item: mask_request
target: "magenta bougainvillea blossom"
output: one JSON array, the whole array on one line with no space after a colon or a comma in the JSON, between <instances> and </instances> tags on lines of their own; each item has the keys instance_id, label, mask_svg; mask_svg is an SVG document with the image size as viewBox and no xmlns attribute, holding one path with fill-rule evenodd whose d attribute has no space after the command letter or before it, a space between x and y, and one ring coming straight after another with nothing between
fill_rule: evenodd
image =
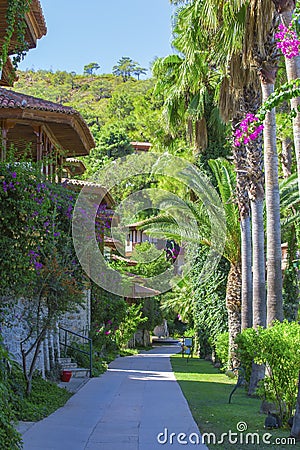
<instances>
[{"instance_id":1,"label":"magenta bougainvillea blossom","mask_svg":"<svg viewBox=\"0 0 300 450\"><path fill-rule=\"evenodd\" d=\"M279 32L274 36L278 41L276 44L277 46L282 52L284 56L290 59L298 55L299 53L299 49L300 41L298 40L296 32L292 28L292 23L287 27L281 23L278 28Z\"/></svg>"},{"instance_id":2,"label":"magenta bougainvillea blossom","mask_svg":"<svg viewBox=\"0 0 300 450\"><path fill-rule=\"evenodd\" d=\"M248 113L245 118L241 122L239 128L235 131L234 136L234 145L238 147L242 144L248 144L251 140L255 140L263 129L264 128L262 124L256 124L260 121L254 114Z\"/></svg>"}]
</instances>

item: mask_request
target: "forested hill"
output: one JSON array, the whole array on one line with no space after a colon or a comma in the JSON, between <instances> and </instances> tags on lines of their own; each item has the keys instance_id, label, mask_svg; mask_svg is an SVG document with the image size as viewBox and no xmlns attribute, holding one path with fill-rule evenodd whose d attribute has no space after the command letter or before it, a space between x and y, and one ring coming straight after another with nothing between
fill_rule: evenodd
<instances>
[{"instance_id":1,"label":"forested hill","mask_svg":"<svg viewBox=\"0 0 300 450\"><path fill-rule=\"evenodd\" d=\"M102 75L78 75L73 72L69 73L64 71L50 72L52 71L39 70L39 71L18 71L18 80L13 87L15 91L71 106L80 112L90 127L96 139L100 130L112 125L119 126L126 131L130 140L156 142L160 119L160 105L153 98L152 93L154 83L152 79L138 80L132 77L125 81L121 77L110 74Z\"/></svg>"}]
</instances>

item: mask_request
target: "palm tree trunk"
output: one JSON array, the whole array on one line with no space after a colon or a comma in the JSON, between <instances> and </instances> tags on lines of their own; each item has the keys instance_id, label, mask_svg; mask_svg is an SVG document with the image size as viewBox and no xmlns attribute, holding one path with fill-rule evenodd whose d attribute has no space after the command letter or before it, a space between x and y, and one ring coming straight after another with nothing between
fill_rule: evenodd
<instances>
[{"instance_id":1,"label":"palm tree trunk","mask_svg":"<svg viewBox=\"0 0 300 450\"><path fill-rule=\"evenodd\" d=\"M291 102L291 109L297 112L296 117L293 118L293 129L294 145L296 157L297 165L298 180L299 194L300 196L300 113L298 109L300 106L300 98L296 97L291 99L290 104ZM299 68L300 62L300 57L298 56L293 58L289 59L285 57L286 69L288 81L292 81L300 76L300 72Z\"/></svg>"},{"instance_id":2,"label":"palm tree trunk","mask_svg":"<svg viewBox=\"0 0 300 450\"><path fill-rule=\"evenodd\" d=\"M256 328L259 326L266 327L266 294L265 271L264 244L264 223L263 219L264 201L263 196L251 201L252 221L252 230L253 252L253 296L254 300L253 305L253 327Z\"/></svg>"},{"instance_id":3,"label":"palm tree trunk","mask_svg":"<svg viewBox=\"0 0 300 450\"><path fill-rule=\"evenodd\" d=\"M247 145L247 164L249 175L249 184L248 188L251 208L252 236L252 261L253 283L253 312L252 325L255 329L259 326L266 327L266 295L265 272L264 224L264 220L263 216L264 210L264 181L263 158L263 149L261 135L254 141L250 141ZM258 87L258 82L255 81L244 88L244 98L246 110L255 115L261 104L261 95Z\"/></svg>"},{"instance_id":4,"label":"palm tree trunk","mask_svg":"<svg viewBox=\"0 0 300 450\"><path fill-rule=\"evenodd\" d=\"M249 215L241 219L241 260L242 272L241 276L242 280L241 305L241 329L252 328L252 310L253 306L252 297L252 264L251 251L252 247L251 238L251 224L250 215Z\"/></svg>"},{"instance_id":5,"label":"palm tree trunk","mask_svg":"<svg viewBox=\"0 0 300 450\"><path fill-rule=\"evenodd\" d=\"M264 182L262 138L260 136L254 141L250 141L247 145L247 163L249 174L249 194L251 209L252 233L252 261L253 283L253 312L252 325L255 329L259 326L266 327L266 293L265 270L264 226ZM244 89L244 93L245 103L249 112L256 114L261 102L261 96L257 84L253 82ZM255 395L259 381L263 379L265 374L265 366L252 362L251 374L248 389L248 395L251 396Z\"/></svg>"},{"instance_id":6,"label":"palm tree trunk","mask_svg":"<svg viewBox=\"0 0 300 450\"><path fill-rule=\"evenodd\" d=\"M241 277L241 268L240 263L231 263L230 270L228 275L226 293L226 303L228 315L229 343L229 353L230 363L233 368L238 367L239 363L236 353L236 345L234 341L236 337L241 331L241 286L242 282Z\"/></svg>"},{"instance_id":7,"label":"palm tree trunk","mask_svg":"<svg viewBox=\"0 0 300 450\"><path fill-rule=\"evenodd\" d=\"M294 145L296 157L297 165L298 180L299 194L300 196L300 112L298 109L300 106L300 98L296 97L291 99L291 109L296 111L296 117L293 118L293 129ZM288 27L292 20L293 13L295 8L295 1L288 0L284 0L278 1L274 1L274 2L283 24ZM287 76L289 82L296 79L300 77L300 57L299 55L292 58L287 58L285 55L285 61Z\"/></svg>"},{"instance_id":8,"label":"palm tree trunk","mask_svg":"<svg viewBox=\"0 0 300 450\"><path fill-rule=\"evenodd\" d=\"M253 327L256 328L259 326L266 327L266 294L265 271L264 240L264 222L263 218L264 202L263 188L260 193L256 192L255 199L251 200L252 233L253 251ZM248 395L251 396L256 395L256 391L258 384L265 376L265 367L263 364L259 364L252 362L251 374L248 389Z\"/></svg>"},{"instance_id":9,"label":"palm tree trunk","mask_svg":"<svg viewBox=\"0 0 300 450\"><path fill-rule=\"evenodd\" d=\"M280 202L278 176L278 158L276 144L276 132L275 107L272 110L267 112L264 124L264 157L265 177L266 199L267 233L267 285L268 289L267 294L267 324L271 325L274 320L283 320L282 287L281 254L281 237L280 214ZM267 100L274 90L274 83L270 82L275 78L274 72L270 74L265 72L261 77L261 84L263 97L263 101Z\"/></svg>"},{"instance_id":10,"label":"palm tree trunk","mask_svg":"<svg viewBox=\"0 0 300 450\"><path fill-rule=\"evenodd\" d=\"M252 260L251 229L250 208L248 190L249 185L248 172L246 165L246 149L243 143L240 147L233 146L233 157L236 174L236 195L240 218L241 240L241 278L242 282L241 291L241 329L251 328L252 324ZM241 117L234 117L233 122L233 129L240 123Z\"/></svg>"},{"instance_id":11,"label":"palm tree trunk","mask_svg":"<svg viewBox=\"0 0 300 450\"><path fill-rule=\"evenodd\" d=\"M283 137L281 140L281 159L282 169L283 175L285 179L289 177L291 175L292 171L291 172L292 164L292 140L288 137Z\"/></svg>"}]
</instances>

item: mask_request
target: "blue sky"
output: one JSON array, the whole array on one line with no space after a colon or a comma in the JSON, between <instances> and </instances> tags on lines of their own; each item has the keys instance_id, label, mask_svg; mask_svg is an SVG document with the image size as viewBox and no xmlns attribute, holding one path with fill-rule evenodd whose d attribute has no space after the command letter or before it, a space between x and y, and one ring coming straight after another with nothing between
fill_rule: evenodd
<instances>
[{"instance_id":1,"label":"blue sky","mask_svg":"<svg viewBox=\"0 0 300 450\"><path fill-rule=\"evenodd\" d=\"M113 67L122 56L127 56L138 62L142 67L149 68L149 64L156 56L161 57L171 53L171 24L173 9L168 0L41 0L42 6L48 29L47 35L38 41L37 48L29 51L24 60L19 66L20 70L33 69L45 69L73 71L79 74L83 73L83 65L96 61L100 66L98 73L111 73Z\"/></svg>"}]
</instances>

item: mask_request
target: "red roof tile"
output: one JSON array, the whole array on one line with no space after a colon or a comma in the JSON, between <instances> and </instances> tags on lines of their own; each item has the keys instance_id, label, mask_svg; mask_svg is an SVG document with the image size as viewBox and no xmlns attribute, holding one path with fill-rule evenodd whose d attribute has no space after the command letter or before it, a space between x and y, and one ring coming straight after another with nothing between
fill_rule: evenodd
<instances>
[{"instance_id":1,"label":"red roof tile","mask_svg":"<svg viewBox=\"0 0 300 450\"><path fill-rule=\"evenodd\" d=\"M42 99L9 90L0 88L0 108L28 109L39 110L44 111L61 113L66 114L70 114L80 116L80 115L77 111L70 107Z\"/></svg>"},{"instance_id":2,"label":"red roof tile","mask_svg":"<svg viewBox=\"0 0 300 450\"><path fill-rule=\"evenodd\" d=\"M63 149L68 150L67 156L82 155L86 155L95 145L93 137L86 123L78 111L68 106L63 105L31 96L15 92L4 88L0 88L0 119L15 118L21 122L26 115L26 121L35 120L39 120L43 123L46 123L56 137L59 144Z\"/></svg>"}]
</instances>

